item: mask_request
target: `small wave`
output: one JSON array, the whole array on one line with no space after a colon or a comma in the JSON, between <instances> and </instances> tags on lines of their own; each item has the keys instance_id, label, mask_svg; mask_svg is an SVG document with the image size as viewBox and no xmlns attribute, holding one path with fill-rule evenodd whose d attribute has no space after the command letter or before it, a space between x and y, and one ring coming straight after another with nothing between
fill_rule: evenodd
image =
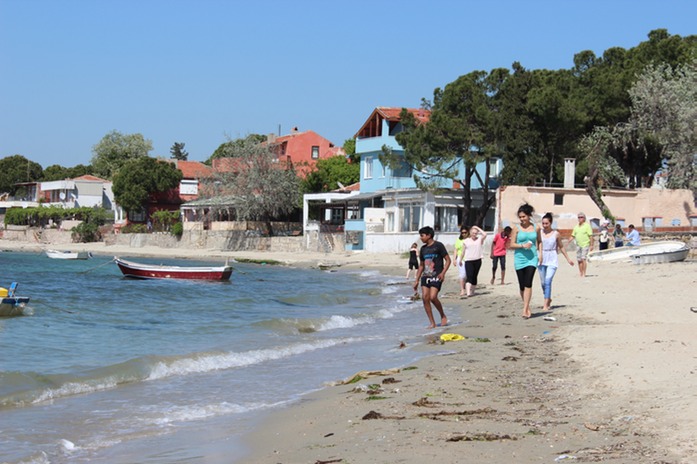
<instances>
[{"instance_id":1,"label":"small wave","mask_svg":"<svg viewBox=\"0 0 697 464\"><path fill-rule=\"evenodd\" d=\"M3 373L3 380L7 380L11 374L15 387L7 391L0 398L0 408L25 406L79 394L92 393L113 388L130 383L156 380L174 376L182 376L247 366L298 355L306 352L328 348L339 344L355 342L358 338L343 338L322 340L272 348L242 352L208 353L165 358L151 356L137 359L76 375L60 374L45 375L34 373Z\"/></svg>"},{"instance_id":2,"label":"small wave","mask_svg":"<svg viewBox=\"0 0 697 464\"><path fill-rule=\"evenodd\" d=\"M280 359L320 349L328 348L346 342L346 339L330 339L273 348L256 350L240 353L234 352L215 354L203 354L198 356L159 362L152 367L148 380L154 380L176 375L185 375L195 373L201 373L247 366L267 361Z\"/></svg>"}]
</instances>

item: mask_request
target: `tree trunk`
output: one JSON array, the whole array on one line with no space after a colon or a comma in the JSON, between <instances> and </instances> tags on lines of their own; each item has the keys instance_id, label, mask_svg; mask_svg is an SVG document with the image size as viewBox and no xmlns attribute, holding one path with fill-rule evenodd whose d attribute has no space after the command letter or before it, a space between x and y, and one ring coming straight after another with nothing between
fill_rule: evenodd
<instances>
[{"instance_id":1,"label":"tree trunk","mask_svg":"<svg viewBox=\"0 0 697 464\"><path fill-rule=\"evenodd\" d=\"M586 179L586 187L585 189L592 201L597 205L600 210L603 217L610 220L614 222L615 219L611 212L607 206L602 199L602 195L600 187L597 181L597 173L595 173L591 176L590 174Z\"/></svg>"}]
</instances>

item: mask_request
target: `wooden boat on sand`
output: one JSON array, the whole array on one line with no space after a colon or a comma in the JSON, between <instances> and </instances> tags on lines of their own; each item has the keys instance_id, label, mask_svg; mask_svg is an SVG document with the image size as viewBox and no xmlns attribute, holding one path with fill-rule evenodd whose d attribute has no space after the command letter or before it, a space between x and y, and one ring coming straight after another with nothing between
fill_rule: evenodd
<instances>
[{"instance_id":1,"label":"wooden boat on sand","mask_svg":"<svg viewBox=\"0 0 697 464\"><path fill-rule=\"evenodd\" d=\"M114 260L125 277L143 279L170 279L201 280L222 281L229 280L233 269L226 263L225 265L216 267L198 266L179 266L161 265L143 264L125 260L115 257Z\"/></svg>"}]
</instances>

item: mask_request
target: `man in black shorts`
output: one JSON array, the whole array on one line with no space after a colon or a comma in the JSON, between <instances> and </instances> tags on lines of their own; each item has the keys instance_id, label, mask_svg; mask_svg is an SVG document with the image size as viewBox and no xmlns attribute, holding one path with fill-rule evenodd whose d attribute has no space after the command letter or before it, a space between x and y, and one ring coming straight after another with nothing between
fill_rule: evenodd
<instances>
[{"instance_id":1,"label":"man in black shorts","mask_svg":"<svg viewBox=\"0 0 697 464\"><path fill-rule=\"evenodd\" d=\"M448 322L438 295L446 273L451 263L450 257L444 245L440 242L434 240L434 230L430 227L424 227L419 230L420 239L424 244L420 250L420 263L413 287L415 292L420 282L422 289L422 299L425 311L429 320L430 324L428 328L435 328L436 326L431 305L435 306L441 317L441 321L440 326L446 326Z\"/></svg>"}]
</instances>

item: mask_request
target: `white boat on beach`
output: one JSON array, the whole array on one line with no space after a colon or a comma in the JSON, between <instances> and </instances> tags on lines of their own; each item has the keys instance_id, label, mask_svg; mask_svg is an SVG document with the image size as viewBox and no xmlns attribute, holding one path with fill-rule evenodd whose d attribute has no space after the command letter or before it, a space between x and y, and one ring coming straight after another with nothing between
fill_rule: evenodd
<instances>
[{"instance_id":1,"label":"white boat on beach","mask_svg":"<svg viewBox=\"0 0 697 464\"><path fill-rule=\"evenodd\" d=\"M91 258L91 253L87 251L64 251L52 250L50 249L45 251L48 257L53 259L76 260L85 260Z\"/></svg>"},{"instance_id":2,"label":"white boat on beach","mask_svg":"<svg viewBox=\"0 0 697 464\"><path fill-rule=\"evenodd\" d=\"M689 246L683 242L679 241L659 241L636 246L627 246L605 250L591 252L588 256L588 260L592 262L598 262L620 260L630 260L637 264L647 264L669 262L681 261L685 260L689 253Z\"/></svg>"}]
</instances>

